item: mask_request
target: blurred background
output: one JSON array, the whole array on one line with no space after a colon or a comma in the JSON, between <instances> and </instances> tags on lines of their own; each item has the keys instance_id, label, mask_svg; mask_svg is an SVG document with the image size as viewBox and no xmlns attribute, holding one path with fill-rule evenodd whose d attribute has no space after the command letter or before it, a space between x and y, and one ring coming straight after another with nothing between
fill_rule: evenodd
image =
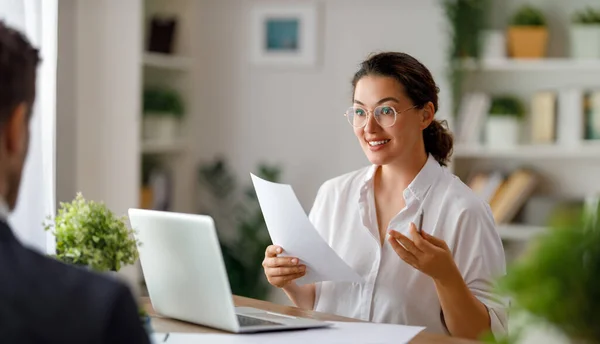
<instances>
[{"instance_id":1,"label":"blurred background","mask_svg":"<svg viewBox=\"0 0 600 344\"><path fill-rule=\"evenodd\" d=\"M457 140L450 169L490 204L510 263L519 256L535 236L546 231L547 221L561 209L597 202L600 184L600 4L594 0L455 0L333 0L311 1L208 0L60 0L54 14L56 51L46 50L46 61L56 59L55 111L39 111L46 135L39 152L29 155L30 166L49 153L54 166L34 172L57 181L47 192L53 203L72 200L80 190L86 198L104 202L119 215L134 207L213 215L216 220L233 289L238 294L289 303L280 293L268 287L260 266L269 238L251 186L250 173L257 173L268 179L292 185L304 209L308 212L321 182L369 164L342 114L351 102L351 79L360 62L374 52L390 50L405 52L419 59L431 70L440 88L440 109L436 118L447 120ZM141 270L138 265L122 270L137 294L145 294ZM22 237L42 249L51 250L45 233L23 233Z\"/></svg>"}]
</instances>

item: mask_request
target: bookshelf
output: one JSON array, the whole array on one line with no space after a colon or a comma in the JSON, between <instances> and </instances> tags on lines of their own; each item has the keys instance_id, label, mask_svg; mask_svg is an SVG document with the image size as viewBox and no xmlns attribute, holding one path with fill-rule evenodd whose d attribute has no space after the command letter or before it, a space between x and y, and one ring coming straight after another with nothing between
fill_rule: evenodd
<instances>
[{"instance_id":1,"label":"bookshelf","mask_svg":"<svg viewBox=\"0 0 600 344\"><path fill-rule=\"evenodd\" d=\"M467 71L479 71L512 72L537 72L541 71L552 72L575 72L579 71L586 72L600 72L600 61L595 59L582 59L560 58L546 58L541 60L531 59L485 59L477 63L473 60L464 60L462 68Z\"/></svg>"},{"instance_id":2,"label":"bookshelf","mask_svg":"<svg viewBox=\"0 0 600 344\"><path fill-rule=\"evenodd\" d=\"M569 57L568 35L560 35L561 28L568 32L571 12L585 6L584 1L576 0L572 2L556 2L539 5L546 14L552 28L550 32L550 47L546 57L538 59L486 58L477 63L473 60L464 60L461 65L465 75L464 91L485 93L490 96L511 95L520 100L525 106L525 115L521 125L519 139L517 145L498 147L490 146L485 141L485 125L477 124L478 131L471 131L471 139L464 141L457 139L450 169L467 184L478 172L498 172L506 177L522 167L537 172L539 178L533 191L526 201L528 206L535 199L536 205L526 210L523 206L509 223L499 223L497 227L505 246L508 261L512 260L525 249L530 240L548 230L541 221L542 217L533 219L531 211L548 199L548 205L553 201L583 203L586 198L600 195L600 140L586 140L583 132L566 140L558 133L566 126L577 128L588 125L584 105L594 103L584 97L580 104L568 103L574 98L568 98L569 92L584 95L597 93L600 99L600 80L597 76L600 72L600 59L574 59ZM535 96L544 92L555 92L556 96L553 109L554 137L547 142L537 143L532 139L535 128L540 126L539 118L532 115L538 103L534 103ZM504 28L512 10L528 2L524 0L512 0L504 11L495 16L498 28ZM456 117L451 123L453 132L457 135L461 132L461 119Z\"/></svg>"},{"instance_id":3,"label":"bookshelf","mask_svg":"<svg viewBox=\"0 0 600 344\"><path fill-rule=\"evenodd\" d=\"M192 129L190 125L195 111L195 61L196 45L193 39L195 29L194 24L197 19L197 2L193 0L144 0L144 41L139 45L143 49L141 64L143 87L157 87L171 90L181 97L184 109L182 118L174 133L160 139L141 136L139 153L142 175L147 177L148 169L158 170L160 182L153 183L143 179L140 188L140 206L147 207L155 203L148 201L160 195L165 197L165 201L159 210L183 212L193 212L195 195L194 162L190 153ZM151 27L152 18L175 18L175 23L170 51L164 50L160 52L150 49ZM139 121L143 132L145 124L143 112ZM140 90L141 97L144 90ZM160 33L161 37L167 36ZM167 20L160 23L165 24Z\"/></svg>"}]
</instances>

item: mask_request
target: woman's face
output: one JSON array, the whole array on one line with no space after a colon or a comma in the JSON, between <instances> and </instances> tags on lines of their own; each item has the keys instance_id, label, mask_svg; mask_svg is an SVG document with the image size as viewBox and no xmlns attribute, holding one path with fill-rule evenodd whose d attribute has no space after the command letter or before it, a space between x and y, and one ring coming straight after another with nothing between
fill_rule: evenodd
<instances>
[{"instance_id":1,"label":"woman's face","mask_svg":"<svg viewBox=\"0 0 600 344\"><path fill-rule=\"evenodd\" d=\"M433 116L429 115L429 106L419 109L415 108L411 100L405 95L404 88L398 81L390 77L369 75L362 78L356 84L354 95L354 120L358 125L366 119L366 124L362 127L354 127L354 131L367 157L372 164L379 165L385 165L410 158L419 152L423 145L422 132L429 124ZM379 123L375 118L374 113L379 114ZM393 122L394 115L392 108L396 111L396 118Z\"/></svg>"}]
</instances>

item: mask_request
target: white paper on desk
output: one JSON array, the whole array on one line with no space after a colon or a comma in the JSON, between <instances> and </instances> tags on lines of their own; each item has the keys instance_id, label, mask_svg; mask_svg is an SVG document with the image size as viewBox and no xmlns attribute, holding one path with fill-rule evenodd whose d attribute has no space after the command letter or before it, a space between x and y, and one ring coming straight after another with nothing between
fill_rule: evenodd
<instances>
[{"instance_id":1,"label":"white paper on desk","mask_svg":"<svg viewBox=\"0 0 600 344\"><path fill-rule=\"evenodd\" d=\"M338 344L358 343L365 344L400 344L407 343L425 328L419 327L387 324L334 322L334 327L322 329L312 329L300 331L271 332L252 334L195 334L171 333L166 344L185 344L200 343L223 344L305 344L311 342L319 343Z\"/></svg>"},{"instance_id":2,"label":"white paper on desk","mask_svg":"<svg viewBox=\"0 0 600 344\"><path fill-rule=\"evenodd\" d=\"M252 180L271 239L274 244L282 247L284 251L283 255L297 257L307 268L306 275L296 280L297 285L308 284L323 281L350 282L362 282L361 277L349 266L345 263L320 235L308 218L290 185L269 182L251 174Z\"/></svg>"}]
</instances>

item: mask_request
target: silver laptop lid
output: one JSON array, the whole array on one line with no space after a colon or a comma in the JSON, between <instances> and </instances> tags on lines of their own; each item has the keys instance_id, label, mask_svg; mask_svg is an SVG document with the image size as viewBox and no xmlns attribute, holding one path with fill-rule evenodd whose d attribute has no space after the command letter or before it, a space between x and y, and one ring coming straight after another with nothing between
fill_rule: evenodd
<instances>
[{"instance_id":1,"label":"silver laptop lid","mask_svg":"<svg viewBox=\"0 0 600 344\"><path fill-rule=\"evenodd\" d=\"M239 328L231 291L213 219L209 216L136 209L129 209L129 217L132 228L137 232L136 237L141 243L138 248L142 268L152 305L157 312L165 316L237 333Z\"/></svg>"}]
</instances>

